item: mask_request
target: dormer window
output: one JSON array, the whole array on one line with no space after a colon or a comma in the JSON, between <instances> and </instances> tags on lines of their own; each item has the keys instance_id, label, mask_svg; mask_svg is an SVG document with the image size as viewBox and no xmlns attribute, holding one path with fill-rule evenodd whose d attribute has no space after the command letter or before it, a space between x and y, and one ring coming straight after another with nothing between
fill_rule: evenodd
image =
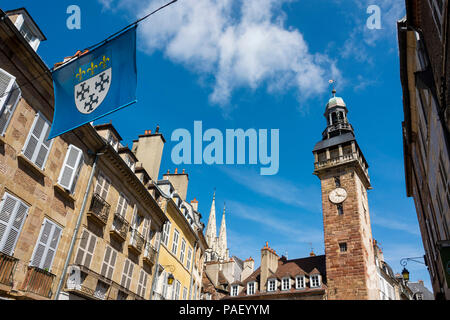
<instances>
[{"instance_id":1,"label":"dormer window","mask_svg":"<svg viewBox=\"0 0 450 320\"><path fill-rule=\"evenodd\" d=\"M272 292L276 290L276 279L269 279L268 282L268 291L271 292Z\"/></svg>"},{"instance_id":2,"label":"dormer window","mask_svg":"<svg viewBox=\"0 0 450 320\"><path fill-rule=\"evenodd\" d=\"M133 159L128 155L125 157L125 161L132 171L134 171L135 167L135 163Z\"/></svg>"},{"instance_id":3,"label":"dormer window","mask_svg":"<svg viewBox=\"0 0 450 320\"><path fill-rule=\"evenodd\" d=\"M108 138L108 142L117 152L118 150L119 142L117 138L110 132Z\"/></svg>"},{"instance_id":4,"label":"dormer window","mask_svg":"<svg viewBox=\"0 0 450 320\"><path fill-rule=\"evenodd\" d=\"M305 276L297 276L296 279L296 289L304 289L305 287Z\"/></svg>"},{"instance_id":5,"label":"dormer window","mask_svg":"<svg viewBox=\"0 0 450 320\"><path fill-rule=\"evenodd\" d=\"M14 24L17 29L34 51L38 51L37 50L41 42L42 41L46 40L44 35L29 14L27 10L22 8L23 9L12 10L7 12L6 11L7 15Z\"/></svg>"},{"instance_id":6,"label":"dormer window","mask_svg":"<svg viewBox=\"0 0 450 320\"><path fill-rule=\"evenodd\" d=\"M290 277L286 277L282 279L282 290L287 290L291 289L291 281Z\"/></svg>"},{"instance_id":7,"label":"dormer window","mask_svg":"<svg viewBox=\"0 0 450 320\"><path fill-rule=\"evenodd\" d=\"M321 286L321 282L320 275L316 274L318 275L311 275L310 278L310 284L311 288L317 288Z\"/></svg>"},{"instance_id":8,"label":"dormer window","mask_svg":"<svg viewBox=\"0 0 450 320\"><path fill-rule=\"evenodd\" d=\"M238 294L238 285L233 285L231 288L231 296L237 296Z\"/></svg>"},{"instance_id":9,"label":"dormer window","mask_svg":"<svg viewBox=\"0 0 450 320\"><path fill-rule=\"evenodd\" d=\"M256 290L255 291L256 287L255 282L251 282L247 284L247 294L250 295L254 295Z\"/></svg>"}]
</instances>

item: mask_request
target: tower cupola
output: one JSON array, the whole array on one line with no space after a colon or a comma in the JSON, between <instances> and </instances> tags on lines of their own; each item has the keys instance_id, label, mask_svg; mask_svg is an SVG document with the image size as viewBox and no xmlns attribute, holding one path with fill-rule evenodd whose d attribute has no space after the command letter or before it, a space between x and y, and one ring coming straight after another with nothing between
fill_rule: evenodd
<instances>
[{"instance_id":1,"label":"tower cupola","mask_svg":"<svg viewBox=\"0 0 450 320\"><path fill-rule=\"evenodd\" d=\"M345 134L350 132L353 133L353 127L349 122L347 116L348 110L344 101L341 97L336 97L336 90L333 90L333 97L328 101L324 115L327 120L327 127L323 134L323 139L329 139L336 136Z\"/></svg>"}]
</instances>

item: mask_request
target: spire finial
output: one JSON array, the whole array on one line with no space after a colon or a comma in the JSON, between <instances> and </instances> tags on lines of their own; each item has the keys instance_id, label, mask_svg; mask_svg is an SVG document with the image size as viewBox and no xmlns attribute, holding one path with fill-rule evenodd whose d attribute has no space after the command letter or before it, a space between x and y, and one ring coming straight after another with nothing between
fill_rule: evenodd
<instances>
[{"instance_id":1,"label":"spire finial","mask_svg":"<svg viewBox=\"0 0 450 320\"><path fill-rule=\"evenodd\" d=\"M335 86L336 80L329 80L329 84L332 85L332 89L333 87L332 91L333 97L336 97L336 93L337 93Z\"/></svg>"},{"instance_id":2,"label":"spire finial","mask_svg":"<svg viewBox=\"0 0 450 320\"><path fill-rule=\"evenodd\" d=\"M226 202L224 202L223 216L224 214L225 216L226 208Z\"/></svg>"},{"instance_id":3,"label":"spire finial","mask_svg":"<svg viewBox=\"0 0 450 320\"><path fill-rule=\"evenodd\" d=\"M214 188L213 201L215 201L216 193L216 188Z\"/></svg>"}]
</instances>

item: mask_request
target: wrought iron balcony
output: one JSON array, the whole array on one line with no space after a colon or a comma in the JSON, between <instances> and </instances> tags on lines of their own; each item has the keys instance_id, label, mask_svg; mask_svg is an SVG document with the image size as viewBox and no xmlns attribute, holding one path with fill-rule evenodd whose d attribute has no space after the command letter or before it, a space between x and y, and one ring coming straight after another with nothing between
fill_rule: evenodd
<instances>
[{"instance_id":1,"label":"wrought iron balcony","mask_svg":"<svg viewBox=\"0 0 450 320\"><path fill-rule=\"evenodd\" d=\"M341 122L327 127L322 134L324 138L326 138L330 132L339 131L337 130L342 130L355 131L350 123Z\"/></svg>"},{"instance_id":2,"label":"wrought iron balcony","mask_svg":"<svg viewBox=\"0 0 450 320\"><path fill-rule=\"evenodd\" d=\"M0 252L0 283L5 285L12 286L12 277L14 273L18 261L19 260L15 258Z\"/></svg>"},{"instance_id":3,"label":"wrought iron balcony","mask_svg":"<svg viewBox=\"0 0 450 320\"><path fill-rule=\"evenodd\" d=\"M96 193L94 193L91 202L87 215L95 221L103 225L106 225L109 216L110 206L101 196Z\"/></svg>"},{"instance_id":4,"label":"wrought iron balcony","mask_svg":"<svg viewBox=\"0 0 450 320\"><path fill-rule=\"evenodd\" d=\"M37 268L38 267L29 266L23 286L22 290L24 291L33 293L50 299L53 293L52 290L53 283L56 276L50 272Z\"/></svg>"},{"instance_id":5,"label":"wrought iron balcony","mask_svg":"<svg viewBox=\"0 0 450 320\"><path fill-rule=\"evenodd\" d=\"M144 259L143 261L153 265L156 263L157 251L150 243L151 242L146 242L144 254Z\"/></svg>"},{"instance_id":6,"label":"wrought iron balcony","mask_svg":"<svg viewBox=\"0 0 450 320\"><path fill-rule=\"evenodd\" d=\"M127 235L129 228L129 224L121 214L117 213L114 216L111 232L109 233L113 236L117 236L115 237L120 241L126 241Z\"/></svg>"},{"instance_id":7,"label":"wrought iron balcony","mask_svg":"<svg viewBox=\"0 0 450 320\"><path fill-rule=\"evenodd\" d=\"M130 240L128 247L129 249L133 250L137 253L139 254L142 252L144 245L145 241L144 238L137 230L133 229L132 228Z\"/></svg>"}]
</instances>

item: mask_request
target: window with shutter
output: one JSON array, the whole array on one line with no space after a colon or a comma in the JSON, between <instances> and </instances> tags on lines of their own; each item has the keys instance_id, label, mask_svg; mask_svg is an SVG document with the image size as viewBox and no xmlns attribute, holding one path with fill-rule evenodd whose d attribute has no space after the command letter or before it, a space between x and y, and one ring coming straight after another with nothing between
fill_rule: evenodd
<instances>
[{"instance_id":1,"label":"window with shutter","mask_svg":"<svg viewBox=\"0 0 450 320\"><path fill-rule=\"evenodd\" d=\"M181 260L182 264L184 264L185 252L186 246L186 242L184 238L183 238L181 242L180 255L180 262Z\"/></svg>"},{"instance_id":2,"label":"window with shutter","mask_svg":"<svg viewBox=\"0 0 450 320\"><path fill-rule=\"evenodd\" d=\"M162 288L161 295L165 298L167 298L168 286L167 282L168 276L167 272L163 271L161 279L162 279Z\"/></svg>"},{"instance_id":3,"label":"window with shutter","mask_svg":"<svg viewBox=\"0 0 450 320\"><path fill-rule=\"evenodd\" d=\"M188 270L190 270L192 261L192 257L193 251L191 247L189 247L187 257L187 261L186 266Z\"/></svg>"},{"instance_id":4,"label":"window with shutter","mask_svg":"<svg viewBox=\"0 0 450 320\"><path fill-rule=\"evenodd\" d=\"M21 95L21 91L16 82L14 84L8 98L7 99L3 109L0 106L0 135L4 135L8 126L12 116L20 99ZM0 92L0 96L2 95Z\"/></svg>"},{"instance_id":5,"label":"window with shutter","mask_svg":"<svg viewBox=\"0 0 450 320\"><path fill-rule=\"evenodd\" d=\"M29 207L17 198L7 193L5 193L1 202L0 207L0 251L8 255L12 256L19 236L25 220L28 213Z\"/></svg>"},{"instance_id":6,"label":"window with shutter","mask_svg":"<svg viewBox=\"0 0 450 320\"><path fill-rule=\"evenodd\" d=\"M109 285L99 280L97 283L97 284L96 288L94 292L94 296L98 298L98 299L105 300L107 296L108 288L109 290Z\"/></svg>"},{"instance_id":7,"label":"window with shutter","mask_svg":"<svg viewBox=\"0 0 450 320\"><path fill-rule=\"evenodd\" d=\"M22 151L24 156L32 162L41 169L43 169L45 165L48 156L53 140L47 141L48 136L50 132L50 123L42 114L38 112L35 117L33 125L30 131L26 142Z\"/></svg>"},{"instance_id":8,"label":"window with shutter","mask_svg":"<svg viewBox=\"0 0 450 320\"><path fill-rule=\"evenodd\" d=\"M115 265L117 257L117 251L113 249L109 246L107 246L105 253L104 259L101 271L101 275L111 280L112 280Z\"/></svg>"},{"instance_id":9,"label":"window with shutter","mask_svg":"<svg viewBox=\"0 0 450 320\"><path fill-rule=\"evenodd\" d=\"M101 172L98 176L97 184L96 185L95 189L94 189L96 194L97 194L106 201L109 189L109 188L111 184L110 180L102 173Z\"/></svg>"},{"instance_id":10,"label":"window with shutter","mask_svg":"<svg viewBox=\"0 0 450 320\"><path fill-rule=\"evenodd\" d=\"M39 237L34 250L31 261L31 266L33 266L44 270L51 271L53 261L60 239L62 231L62 228L57 225L48 219L44 219L39 236Z\"/></svg>"},{"instance_id":11,"label":"window with shutter","mask_svg":"<svg viewBox=\"0 0 450 320\"><path fill-rule=\"evenodd\" d=\"M121 284L122 286L129 290L131 283L134 266L134 262L133 264L128 258L125 262L124 268L123 271Z\"/></svg>"},{"instance_id":12,"label":"window with shutter","mask_svg":"<svg viewBox=\"0 0 450 320\"><path fill-rule=\"evenodd\" d=\"M175 256L177 254L178 246L179 236L179 232L176 228L174 231L174 233L172 247L172 252Z\"/></svg>"},{"instance_id":13,"label":"window with shutter","mask_svg":"<svg viewBox=\"0 0 450 320\"><path fill-rule=\"evenodd\" d=\"M146 288L147 287L148 275L144 270L141 270L139 279L137 293L139 297L145 298Z\"/></svg>"},{"instance_id":14,"label":"window with shutter","mask_svg":"<svg viewBox=\"0 0 450 320\"><path fill-rule=\"evenodd\" d=\"M151 238L150 239L150 234L151 230L150 229L151 223L151 219L145 215L144 220L142 232L142 236L143 235L145 241L149 241Z\"/></svg>"},{"instance_id":15,"label":"window with shutter","mask_svg":"<svg viewBox=\"0 0 450 320\"><path fill-rule=\"evenodd\" d=\"M2 111L5 104L9 97L10 96L13 85L14 84L16 79L12 75L8 73L4 70L0 68L0 111Z\"/></svg>"},{"instance_id":16,"label":"window with shutter","mask_svg":"<svg viewBox=\"0 0 450 320\"><path fill-rule=\"evenodd\" d=\"M163 245L167 246L169 240L171 225L170 221L167 221L165 225L164 226L163 231L162 238L161 240Z\"/></svg>"},{"instance_id":17,"label":"window with shutter","mask_svg":"<svg viewBox=\"0 0 450 320\"><path fill-rule=\"evenodd\" d=\"M79 265L83 265L89 268L95 248L97 239L97 237L93 234L86 230L84 230L81 237L77 255L76 258L75 263Z\"/></svg>"},{"instance_id":18,"label":"window with shutter","mask_svg":"<svg viewBox=\"0 0 450 320\"><path fill-rule=\"evenodd\" d=\"M128 201L126 197L121 193L120 194L119 199L116 211L119 215L125 218L128 207Z\"/></svg>"},{"instance_id":19,"label":"window with shutter","mask_svg":"<svg viewBox=\"0 0 450 320\"><path fill-rule=\"evenodd\" d=\"M83 154L82 150L72 145L70 145L65 158L63 166L58 179L58 183L64 188L71 191L72 194L74 191L79 172L81 168L83 158Z\"/></svg>"},{"instance_id":20,"label":"window with shutter","mask_svg":"<svg viewBox=\"0 0 450 320\"><path fill-rule=\"evenodd\" d=\"M182 298L183 300L187 300L187 289L185 286L183 289L183 293Z\"/></svg>"},{"instance_id":21,"label":"window with shutter","mask_svg":"<svg viewBox=\"0 0 450 320\"><path fill-rule=\"evenodd\" d=\"M172 300L179 300L180 296L181 283L177 280L175 282L175 287L173 291Z\"/></svg>"}]
</instances>

